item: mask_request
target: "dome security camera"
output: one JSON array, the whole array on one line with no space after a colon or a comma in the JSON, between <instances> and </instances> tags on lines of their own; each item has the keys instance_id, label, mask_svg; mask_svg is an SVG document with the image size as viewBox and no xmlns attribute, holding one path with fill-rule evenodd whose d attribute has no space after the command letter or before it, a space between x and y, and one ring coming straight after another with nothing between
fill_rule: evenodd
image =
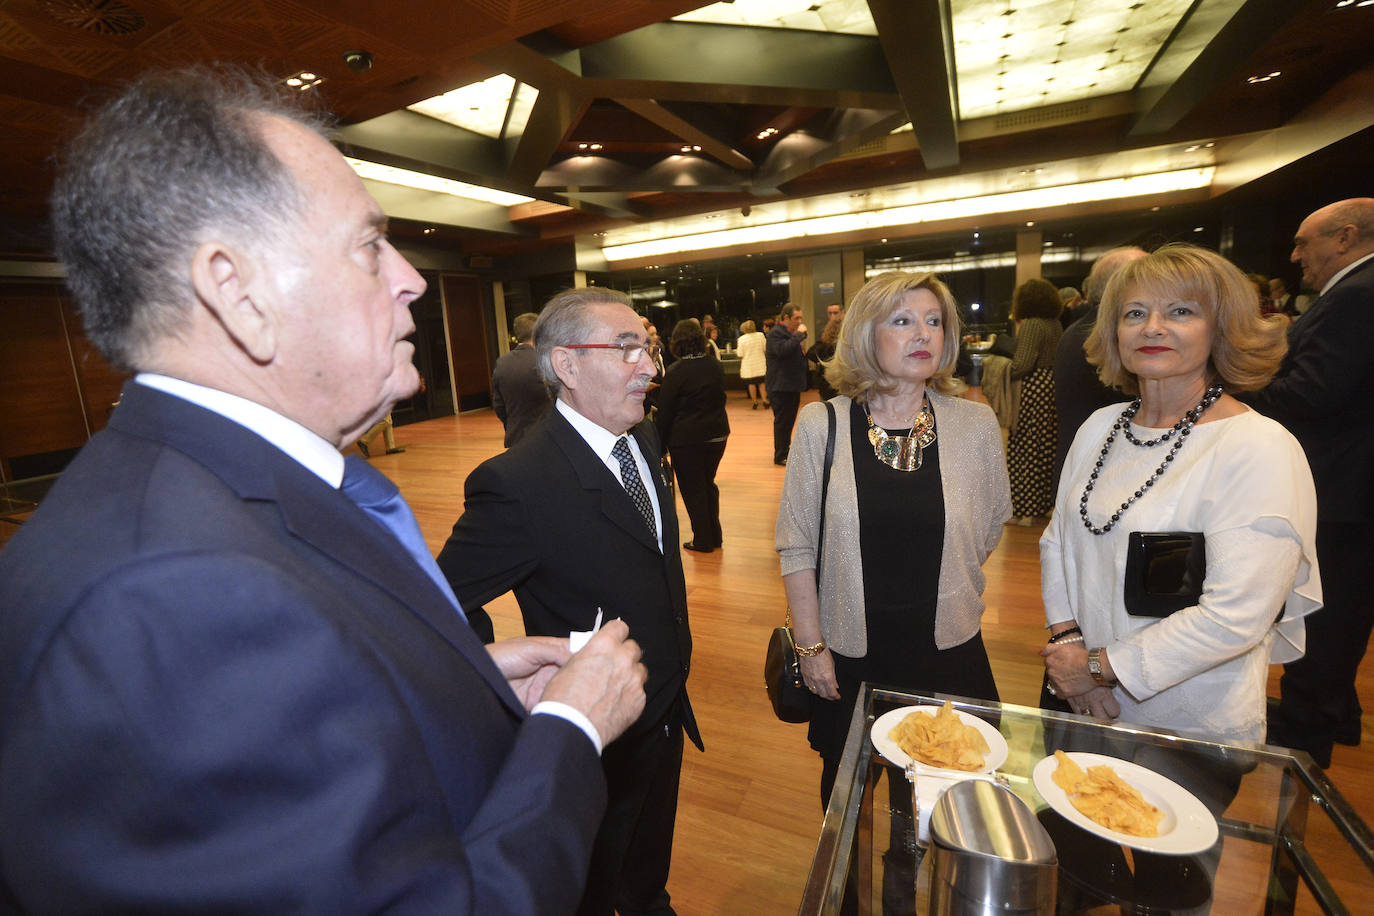
<instances>
[{"instance_id":1,"label":"dome security camera","mask_svg":"<svg viewBox=\"0 0 1374 916\"><path fill-rule=\"evenodd\" d=\"M362 73L368 71L373 66L373 55L366 51L358 50L344 51L343 59L348 68L357 73Z\"/></svg>"}]
</instances>

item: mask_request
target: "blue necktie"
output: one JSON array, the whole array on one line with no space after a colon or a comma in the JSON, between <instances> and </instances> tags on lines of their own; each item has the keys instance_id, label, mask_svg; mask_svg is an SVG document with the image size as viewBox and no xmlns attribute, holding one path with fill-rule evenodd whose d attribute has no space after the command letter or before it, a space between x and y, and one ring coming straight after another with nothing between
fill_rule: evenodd
<instances>
[{"instance_id":1,"label":"blue necktie","mask_svg":"<svg viewBox=\"0 0 1374 916\"><path fill-rule=\"evenodd\" d=\"M461 608L449 584L429 552L415 517L396 486L384 475L359 456L350 456L345 459L345 472L341 487L342 492L376 521L394 535L461 614Z\"/></svg>"}]
</instances>

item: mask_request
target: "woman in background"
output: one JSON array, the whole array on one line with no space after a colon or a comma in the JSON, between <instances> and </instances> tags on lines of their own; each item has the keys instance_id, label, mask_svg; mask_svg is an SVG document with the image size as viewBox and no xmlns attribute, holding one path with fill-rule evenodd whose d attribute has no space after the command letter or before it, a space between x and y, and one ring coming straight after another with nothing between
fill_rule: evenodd
<instances>
[{"instance_id":1,"label":"woman in background","mask_svg":"<svg viewBox=\"0 0 1374 916\"><path fill-rule=\"evenodd\" d=\"M725 408L724 371L719 360L709 355L706 334L694 319L685 319L674 327L669 346L677 358L667 371L658 394L658 408L655 418L661 441L670 457L692 528L693 538L682 545L687 550L708 553L722 545L719 509L719 492L715 477L725 449L729 426Z\"/></svg>"},{"instance_id":2,"label":"woman in background","mask_svg":"<svg viewBox=\"0 0 1374 916\"><path fill-rule=\"evenodd\" d=\"M828 400L836 396L837 391L826 378L824 363L832 358L835 352L843 321L843 314L838 314L828 320L819 340L807 353L807 359L815 365L818 377L818 389L821 400Z\"/></svg>"},{"instance_id":3,"label":"woman in background","mask_svg":"<svg viewBox=\"0 0 1374 916\"><path fill-rule=\"evenodd\" d=\"M740 359L740 377L753 401L752 409L766 408L770 406L764 384L766 373L766 335L756 329L755 323L751 320L746 320L740 326L740 335L737 342L737 349Z\"/></svg>"},{"instance_id":4,"label":"woman in background","mask_svg":"<svg viewBox=\"0 0 1374 916\"><path fill-rule=\"evenodd\" d=\"M999 427L989 406L957 397L964 385L952 376L960 340L955 302L946 286L931 274L892 272L875 277L860 290L848 308L828 377L840 394L831 402L808 404L801 412L787 467L775 538L805 683L814 694L808 737L823 759L821 791L823 805L832 788L860 684L867 681L924 693L941 692L996 701L998 694L981 636L983 563L1000 539L1010 502ZM822 537L820 511L828 430L827 403L835 409L835 438Z\"/></svg>"},{"instance_id":5,"label":"woman in background","mask_svg":"<svg viewBox=\"0 0 1374 916\"><path fill-rule=\"evenodd\" d=\"M1053 366L1055 354L1063 329L1058 319L1063 304L1057 289L1045 279L1033 278L1022 283L1014 293L1011 315L1016 327L1016 348L1010 371L1011 380L1021 382L1015 425L1007 442L1007 462L1011 485L1012 513L1019 525L1030 526L1035 517L1047 517L1053 505L1057 481L1052 478L1057 439L1057 416L1055 412Z\"/></svg>"}]
</instances>

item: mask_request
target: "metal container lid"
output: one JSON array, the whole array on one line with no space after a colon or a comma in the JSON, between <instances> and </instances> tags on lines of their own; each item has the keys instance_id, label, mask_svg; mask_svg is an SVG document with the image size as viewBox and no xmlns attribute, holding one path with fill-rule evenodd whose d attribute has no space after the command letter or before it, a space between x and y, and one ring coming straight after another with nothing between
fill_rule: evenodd
<instances>
[{"instance_id":1,"label":"metal container lid","mask_svg":"<svg viewBox=\"0 0 1374 916\"><path fill-rule=\"evenodd\" d=\"M983 780L966 780L949 788L936 804L930 820L933 861L933 881L945 883L962 899L992 904L1004 911L1053 912L1057 880L1057 854L1052 840L1027 805L1006 788Z\"/></svg>"}]
</instances>

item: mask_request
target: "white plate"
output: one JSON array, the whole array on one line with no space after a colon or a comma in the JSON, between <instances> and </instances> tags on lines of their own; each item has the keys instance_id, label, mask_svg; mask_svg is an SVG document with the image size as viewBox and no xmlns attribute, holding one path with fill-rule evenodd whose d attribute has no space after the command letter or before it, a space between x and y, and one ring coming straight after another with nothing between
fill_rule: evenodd
<instances>
[{"instance_id":1,"label":"white plate","mask_svg":"<svg viewBox=\"0 0 1374 916\"><path fill-rule=\"evenodd\" d=\"M1054 755L1048 756L1037 763L1032 773L1033 784L1051 808L1079 827L1104 839L1137 849L1163 854L1184 855L1202 852L1212 847L1218 839L1218 828L1214 817L1196 797L1170 779L1132 762L1108 756L1084 752L1066 752L1067 756L1085 770L1092 765L1107 765L1139 791L1146 801L1161 809L1164 815L1156 837L1139 837L1118 832L1099 825L1074 807L1066 794L1051 778L1058 764Z\"/></svg>"},{"instance_id":2,"label":"white plate","mask_svg":"<svg viewBox=\"0 0 1374 916\"><path fill-rule=\"evenodd\" d=\"M974 772L948 768L940 768L917 762L920 772L933 774L963 776L992 772L1004 764L1008 756L1008 744L996 728L978 717L956 709L955 713L965 724L973 726L982 734L991 750L985 755L983 768ZM874 722L871 731L871 739L875 749L886 759L894 765L904 768L913 760L889 737L889 733L910 713L917 710L933 715L940 709L940 705L919 705L898 708L885 713Z\"/></svg>"}]
</instances>

